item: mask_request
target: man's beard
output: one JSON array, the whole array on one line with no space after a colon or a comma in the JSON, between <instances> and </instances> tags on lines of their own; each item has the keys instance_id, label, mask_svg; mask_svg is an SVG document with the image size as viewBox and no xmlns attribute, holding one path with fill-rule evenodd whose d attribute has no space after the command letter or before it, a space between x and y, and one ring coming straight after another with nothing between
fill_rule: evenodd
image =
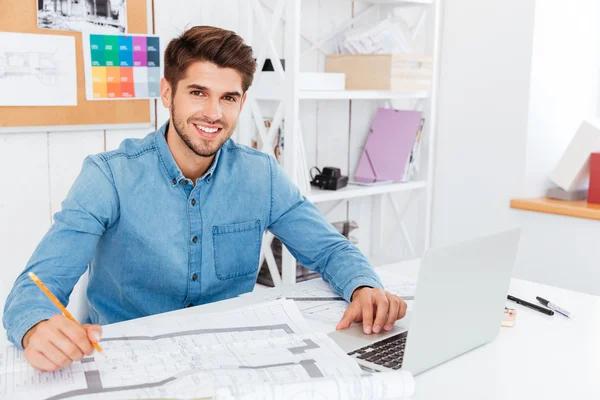
<instances>
[{"instance_id":1,"label":"man's beard","mask_svg":"<svg viewBox=\"0 0 600 400\"><path fill-rule=\"evenodd\" d=\"M208 124L213 124L218 123L222 128L220 133L221 141L215 148L211 148L210 144L203 146L196 141L192 140L192 137L185 131L186 125L183 121L178 119L175 113L175 108L172 101L171 117L175 130L180 137L190 150L199 156L204 157L211 157L215 155L232 134L232 131L227 131L228 125L223 121L202 121ZM198 137L203 142L208 142L204 138Z\"/></svg>"}]
</instances>

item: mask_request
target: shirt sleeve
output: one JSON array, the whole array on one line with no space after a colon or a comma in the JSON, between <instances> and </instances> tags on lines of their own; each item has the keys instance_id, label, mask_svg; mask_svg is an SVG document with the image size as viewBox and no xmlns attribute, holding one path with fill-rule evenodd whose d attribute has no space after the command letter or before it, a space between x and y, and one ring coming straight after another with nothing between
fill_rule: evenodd
<instances>
[{"instance_id":1,"label":"shirt sleeve","mask_svg":"<svg viewBox=\"0 0 600 400\"><path fill-rule=\"evenodd\" d=\"M3 323L10 341L18 347L22 349L22 338L29 329L38 323L60 312L34 283L28 277L28 272L34 272L63 305L67 305L72 290L91 260L100 237L118 220L119 212L118 196L109 167L99 156L90 156L85 159L80 173L62 204L62 209L54 215L54 223L38 245L22 273L18 276L8 297L4 308Z\"/></svg>"},{"instance_id":2,"label":"shirt sleeve","mask_svg":"<svg viewBox=\"0 0 600 400\"><path fill-rule=\"evenodd\" d=\"M383 288L382 283L364 255L348 240L335 229L324 217L317 207L305 198L274 159L270 156L271 178L271 212L267 229L280 239L293 256L304 266L319 273L339 295L349 302L355 289L361 286L367 286L375 288Z\"/></svg>"}]
</instances>

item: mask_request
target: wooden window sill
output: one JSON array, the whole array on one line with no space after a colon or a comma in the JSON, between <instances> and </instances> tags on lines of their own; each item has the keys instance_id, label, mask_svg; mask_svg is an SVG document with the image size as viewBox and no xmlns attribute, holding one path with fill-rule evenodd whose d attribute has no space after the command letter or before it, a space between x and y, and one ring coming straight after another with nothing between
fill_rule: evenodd
<instances>
[{"instance_id":1,"label":"wooden window sill","mask_svg":"<svg viewBox=\"0 0 600 400\"><path fill-rule=\"evenodd\" d=\"M587 219L600 220L600 204L591 204L584 200L578 201L567 201L551 199L546 197L539 197L541 198L521 199L512 199L510 203L511 208L516 209L553 214Z\"/></svg>"}]
</instances>

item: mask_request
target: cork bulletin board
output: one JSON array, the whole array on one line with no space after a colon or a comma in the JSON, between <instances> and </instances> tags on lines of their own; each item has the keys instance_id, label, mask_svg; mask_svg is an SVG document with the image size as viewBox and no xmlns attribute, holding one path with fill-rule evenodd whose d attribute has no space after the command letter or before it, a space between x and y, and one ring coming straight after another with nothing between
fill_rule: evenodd
<instances>
[{"instance_id":1,"label":"cork bulletin board","mask_svg":"<svg viewBox=\"0 0 600 400\"><path fill-rule=\"evenodd\" d=\"M9 32L71 36L75 38L77 81L77 106L0 107L0 128L9 127L28 127L49 126L151 123L150 100L104 101L105 102L87 101L85 91L84 63L82 51L82 32L40 29L37 26L37 1L29 0L0 0L0 31ZM148 34L148 13L147 0L127 0L127 19L128 33L135 34ZM35 92L30 95L35 96Z\"/></svg>"}]
</instances>

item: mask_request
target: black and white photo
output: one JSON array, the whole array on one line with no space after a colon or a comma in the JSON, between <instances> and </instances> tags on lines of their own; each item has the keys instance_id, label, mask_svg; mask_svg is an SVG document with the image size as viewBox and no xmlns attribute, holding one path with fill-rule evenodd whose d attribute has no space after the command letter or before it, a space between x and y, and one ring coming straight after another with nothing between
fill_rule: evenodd
<instances>
[{"instance_id":1,"label":"black and white photo","mask_svg":"<svg viewBox=\"0 0 600 400\"><path fill-rule=\"evenodd\" d=\"M39 28L44 29L74 31L84 31L92 33L127 33L127 0L37 0L37 5L38 11L37 15Z\"/></svg>"}]
</instances>

